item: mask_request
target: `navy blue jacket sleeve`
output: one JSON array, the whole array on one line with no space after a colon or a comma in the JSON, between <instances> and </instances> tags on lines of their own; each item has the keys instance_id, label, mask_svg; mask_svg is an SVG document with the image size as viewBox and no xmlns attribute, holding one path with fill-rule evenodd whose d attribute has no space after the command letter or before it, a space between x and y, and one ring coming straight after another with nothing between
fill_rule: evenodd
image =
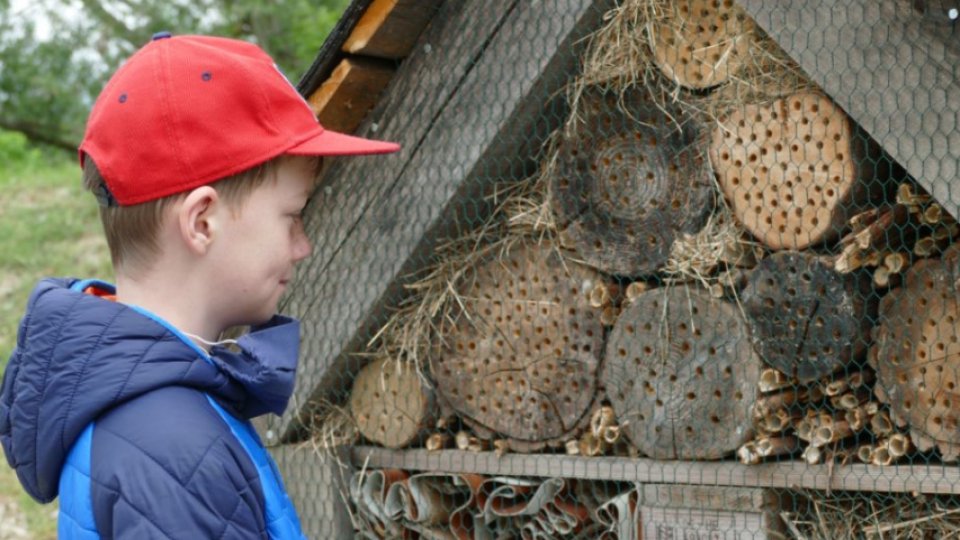
<instances>
[{"instance_id":1,"label":"navy blue jacket sleeve","mask_svg":"<svg viewBox=\"0 0 960 540\"><path fill-rule=\"evenodd\" d=\"M263 495L258 473L243 449L201 393L187 388L169 387L139 398L104 415L96 422L92 444L91 491L95 519L101 538L123 540L217 539L228 540L267 540Z\"/></svg>"}]
</instances>

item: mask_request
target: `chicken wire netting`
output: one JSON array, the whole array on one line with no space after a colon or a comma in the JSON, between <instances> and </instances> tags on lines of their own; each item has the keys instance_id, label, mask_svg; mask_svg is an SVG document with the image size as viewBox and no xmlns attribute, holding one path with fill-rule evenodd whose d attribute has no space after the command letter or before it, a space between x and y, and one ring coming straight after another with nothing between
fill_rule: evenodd
<instances>
[{"instance_id":1,"label":"chicken wire netting","mask_svg":"<svg viewBox=\"0 0 960 540\"><path fill-rule=\"evenodd\" d=\"M262 426L296 504L311 538L563 539L948 538L960 531L958 377L960 328L958 227L942 177L915 177L840 104L884 99L883 88L839 96L800 65L802 44L818 40L800 23L791 39L758 24L732 0L563 1L559 2L443 2L358 133L403 144L398 155L328 161L305 219L315 252L302 264L284 309L302 320L301 364L291 412ZM883 1L863 20L902 15L937 36L951 35L960 4ZM934 116L955 123L959 104L915 81L900 80L934 107ZM956 87L958 56L949 50L937 69ZM828 3L838 16L864 4L850 0ZM833 62L833 51L819 51L820 62Z\"/></svg>"}]
</instances>

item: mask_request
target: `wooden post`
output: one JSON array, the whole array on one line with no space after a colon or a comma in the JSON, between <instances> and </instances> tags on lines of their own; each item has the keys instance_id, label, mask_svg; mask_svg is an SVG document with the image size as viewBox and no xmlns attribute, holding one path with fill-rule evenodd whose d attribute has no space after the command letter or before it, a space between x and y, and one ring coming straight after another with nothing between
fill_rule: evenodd
<instances>
[{"instance_id":1,"label":"wooden post","mask_svg":"<svg viewBox=\"0 0 960 540\"><path fill-rule=\"evenodd\" d=\"M954 244L944 255L942 260L927 259L919 261L905 274L903 286L892 290L881 300L876 340L870 351L870 362L876 370L878 378L875 391L880 400L888 404L894 421L901 427L909 427L912 440L920 450L939 449L945 461L955 461L960 456L960 392L957 388L960 378L960 302L956 293L960 269L960 246ZM875 419L874 423L886 430L884 419Z\"/></svg>"},{"instance_id":2,"label":"wooden post","mask_svg":"<svg viewBox=\"0 0 960 540\"><path fill-rule=\"evenodd\" d=\"M802 91L769 104L746 105L721 119L714 133L710 154L721 187L741 223L764 244L773 249L804 249L839 237L851 217L869 203L883 200L887 190L878 182L877 150L862 134L855 131L849 118L825 95Z\"/></svg>"},{"instance_id":3,"label":"wooden post","mask_svg":"<svg viewBox=\"0 0 960 540\"><path fill-rule=\"evenodd\" d=\"M657 20L652 28L654 61L666 76L682 86L693 89L703 89L721 84L739 72L750 47L753 36L754 22L731 0L718 1L712 0L678 0L668 4L663 17Z\"/></svg>"},{"instance_id":4,"label":"wooden post","mask_svg":"<svg viewBox=\"0 0 960 540\"><path fill-rule=\"evenodd\" d=\"M772 366L804 383L814 381L847 365L865 354L877 302L871 288L871 275L864 273L838 274L829 258L809 253L781 252L764 259L754 271L741 296L742 303L748 318L755 347L764 360Z\"/></svg>"},{"instance_id":5,"label":"wooden post","mask_svg":"<svg viewBox=\"0 0 960 540\"><path fill-rule=\"evenodd\" d=\"M601 280L600 273L564 258L550 242L539 246L532 244L517 247L468 271L458 285L459 309L441 331L445 344L430 364L441 398L484 438L509 438L512 451L531 451L549 443L559 445L578 433L578 428L590 420L590 410L596 400L598 375L604 331L600 321L600 310L590 305L589 294Z\"/></svg>"},{"instance_id":6,"label":"wooden post","mask_svg":"<svg viewBox=\"0 0 960 540\"><path fill-rule=\"evenodd\" d=\"M607 273L624 276L652 275L665 263L675 240L683 234L694 234L701 229L713 208L713 188L709 168L696 148L697 126L678 108L663 109L655 105L645 91L636 90L620 96L612 94L586 96L582 107L585 117L563 135L558 149L556 174L551 179L551 202L562 227L584 261Z\"/></svg>"},{"instance_id":7,"label":"wooden post","mask_svg":"<svg viewBox=\"0 0 960 540\"><path fill-rule=\"evenodd\" d=\"M602 378L607 394L626 435L643 454L660 459L716 459L730 454L753 437L752 412L756 400L761 362L749 341L746 327L737 309L730 304L713 298L706 292L693 287L677 286L647 292L635 299L624 311L609 337L605 352Z\"/></svg>"},{"instance_id":8,"label":"wooden post","mask_svg":"<svg viewBox=\"0 0 960 540\"><path fill-rule=\"evenodd\" d=\"M425 27L433 17L439 4L439 0L374 0L364 13L342 46L342 50L347 53L391 59L403 58L408 55Z\"/></svg>"},{"instance_id":9,"label":"wooden post","mask_svg":"<svg viewBox=\"0 0 960 540\"><path fill-rule=\"evenodd\" d=\"M412 365L401 363L389 358L380 358L373 361L359 372L350 394L349 407L352 416L361 434L369 440L389 448L402 448L426 436L425 431L434 426L438 413L435 395Z\"/></svg>"}]
</instances>

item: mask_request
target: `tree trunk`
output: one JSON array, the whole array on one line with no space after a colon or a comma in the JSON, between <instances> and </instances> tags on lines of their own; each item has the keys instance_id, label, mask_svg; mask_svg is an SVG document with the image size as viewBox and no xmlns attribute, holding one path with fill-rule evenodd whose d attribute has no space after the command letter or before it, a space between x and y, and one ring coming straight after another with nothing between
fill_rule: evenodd
<instances>
[{"instance_id":1,"label":"tree trunk","mask_svg":"<svg viewBox=\"0 0 960 540\"><path fill-rule=\"evenodd\" d=\"M677 236L699 232L713 208L713 182L708 165L696 149L697 127L680 109L663 110L652 104L645 92L635 91L618 96L613 94L584 96L585 117L560 140L556 173L551 181L551 201L562 228L585 262L607 273L624 276L639 276L653 274L664 265Z\"/></svg>"},{"instance_id":2,"label":"tree trunk","mask_svg":"<svg viewBox=\"0 0 960 540\"><path fill-rule=\"evenodd\" d=\"M400 363L388 358L378 358L363 368L357 376L350 394L349 407L352 416L361 434L369 440L388 448L402 448L419 440L427 429L432 428L438 416L438 410L435 394L411 365Z\"/></svg>"},{"instance_id":3,"label":"tree trunk","mask_svg":"<svg viewBox=\"0 0 960 540\"><path fill-rule=\"evenodd\" d=\"M829 258L798 252L779 252L763 260L754 271L740 298L748 318L755 349L768 364L804 383L816 380L862 358L866 351L877 302L871 288L872 276L865 272L842 274L836 272Z\"/></svg>"},{"instance_id":4,"label":"tree trunk","mask_svg":"<svg viewBox=\"0 0 960 540\"><path fill-rule=\"evenodd\" d=\"M609 398L626 435L645 454L656 459L717 459L734 452L753 436L752 411L756 400L761 361L751 346L742 318L734 306L713 298L706 292L692 287L678 286L650 291L640 296L625 309L608 339L602 377Z\"/></svg>"},{"instance_id":5,"label":"tree trunk","mask_svg":"<svg viewBox=\"0 0 960 540\"><path fill-rule=\"evenodd\" d=\"M527 245L516 247L499 259L486 261L467 273L458 286L460 311L453 316L453 325L443 331L445 342L441 354L430 363L441 397L482 437L508 438L513 451L531 451L549 444L560 444L575 436L589 415L596 399L598 374L604 333L599 310L590 306L588 294L600 280L599 274L570 260L563 260L557 248L546 243L541 246Z\"/></svg>"},{"instance_id":6,"label":"tree trunk","mask_svg":"<svg viewBox=\"0 0 960 540\"><path fill-rule=\"evenodd\" d=\"M750 47L754 32L754 23L744 12L731 1L718 2L714 0L677 0L652 27L653 59L666 76L678 84L691 89L703 89L721 84L739 72Z\"/></svg>"},{"instance_id":7,"label":"tree trunk","mask_svg":"<svg viewBox=\"0 0 960 540\"><path fill-rule=\"evenodd\" d=\"M960 299L957 295L957 282L960 277L960 245L954 244L940 260L920 260L905 274L903 286L889 291L880 304L879 325L875 342L870 351L870 361L877 371L878 380L875 391L880 400L888 404L893 418L900 427L909 426L912 438L919 449L928 450L937 446L946 461L956 461L960 455L960 394L957 387L960 376Z\"/></svg>"},{"instance_id":8,"label":"tree trunk","mask_svg":"<svg viewBox=\"0 0 960 540\"><path fill-rule=\"evenodd\" d=\"M863 133L855 130L850 119L826 96L810 92L801 92L766 105L747 105L721 120L714 134L710 154L720 184L736 215L746 229L771 249L804 249L839 237L851 217L871 203L886 198L888 188L882 181L890 173L875 166L885 162L878 158L877 146Z\"/></svg>"}]
</instances>

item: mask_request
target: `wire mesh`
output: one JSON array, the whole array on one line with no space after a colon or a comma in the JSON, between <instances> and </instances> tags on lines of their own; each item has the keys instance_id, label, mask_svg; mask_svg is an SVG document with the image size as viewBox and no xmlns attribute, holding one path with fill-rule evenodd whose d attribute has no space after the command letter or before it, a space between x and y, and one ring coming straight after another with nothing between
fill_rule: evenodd
<instances>
[{"instance_id":1,"label":"wire mesh","mask_svg":"<svg viewBox=\"0 0 960 540\"><path fill-rule=\"evenodd\" d=\"M306 226L316 245L286 300L286 310L303 320L302 359L293 413L265 426L280 468L311 537L486 539L948 538L960 531L958 365L960 318L956 207L936 179L910 176L889 145L880 143L786 50L812 36L771 37L733 0L566 0L558 2L444 2L359 132L403 143L399 155L329 162L308 210ZM960 2L892 0L865 18L901 15L940 36L953 31ZM930 91L931 114L955 120L958 104ZM958 58L954 53L943 64L956 82ZM838 13L863 5L850 0L831 4Z\"/></svg>"}]
</instances>

